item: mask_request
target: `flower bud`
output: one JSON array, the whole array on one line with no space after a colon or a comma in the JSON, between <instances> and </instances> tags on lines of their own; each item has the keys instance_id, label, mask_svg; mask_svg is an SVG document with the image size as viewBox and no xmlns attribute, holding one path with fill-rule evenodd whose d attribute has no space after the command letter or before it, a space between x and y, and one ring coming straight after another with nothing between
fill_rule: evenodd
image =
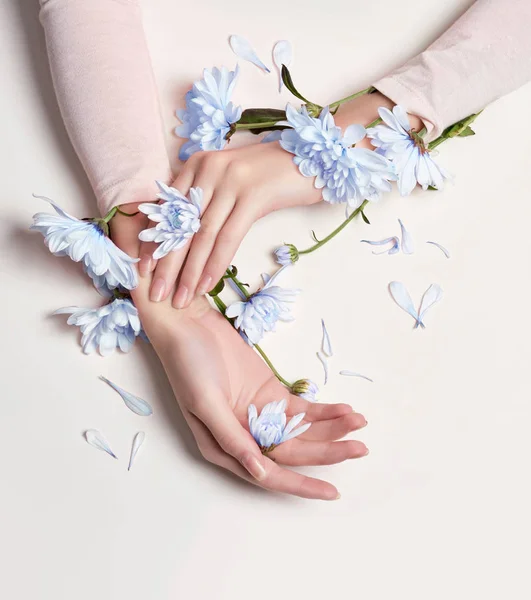
<instances>
[{"instance_id":1,"label":"flower bud","mask_svg":"<svg viewBox=\"0 0 531 600\"><path fill-rule=\"evenodd\" d=\"M316 397L319 391L318 385L308 379L302 379L297 381L293 384L291 388L291 392L310 402L316 402L318 401Z\"/></svg>"},{"instance_id":2,"label":"flower bud","mask_svg":"<svg viewBox=\"0 0 531 600\"><path fill-rule=\"evenodd\" d=\"M299 260L299 252L297 248L292 244L286 244L279 247L274 251L275 257L277 263L283 266L293 264Z\"/></svg>"}]
</instances>

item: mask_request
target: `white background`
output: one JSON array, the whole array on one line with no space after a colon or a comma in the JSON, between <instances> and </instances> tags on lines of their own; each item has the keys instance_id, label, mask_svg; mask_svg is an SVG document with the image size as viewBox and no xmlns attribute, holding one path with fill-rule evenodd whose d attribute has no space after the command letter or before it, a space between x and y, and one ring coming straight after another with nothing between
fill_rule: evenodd
<instances>
[{"instance_id":1,"label":"white background","mask_svg":"<svg viewBox=\"0 0 531 600\"><path fill-rule=\"evenodd\" d=\"M320 343L320 318L325 317L335 348L331 380L322 393L322 401L346 401L368 418L369 426L359 434L372 451L367 458L329 468L304 471L328 477L342 491L341 501L325 503L271 495L243 484L201 461L154 352L140 343L130 355L84 357L79 348L77 331L51 312L64 305L95 305L100 300L74 264L49 255L39 234L27 231L33 214L44 207L31 193L47 194L80 218L96 212L91 190L71 148L56 107L35 0L1 0L1 193L0 248L2 329L0 419L0 597L12 600L111 600L340 598L424 600L486 598L529 599L529 478L531 405L530 360L530 154L529 85L490 106L476 123L477 137L449 142L440 148L440 160L456 178L443 192L417 192L404 200L395 192L367 210L372 226L356 221L332 243L298 264L292 278L304 291L297 306L297 320L268 338L263 345L289 379L307 376L322 382L322 369L314 355ZM429 44L472 2L428 0L352 0L341 2L237 2L153 0L145 3L145 23L160 92L170 152L176 156L174 108L182 105L183 92L204 66L236 63L226 41L229 33L244 33L267 61L274 41L285 38L294 42L296 83L311 98L324 104L363 87ZM344 218L342 208L324 205L270 215L252 229L235 259L244 278L255 283L260 272L274 267L269 252L283 240L307 247L311 228L322 237ZM445 297L428 315L426 331L412 330L413 321L392 302L386 288L391 279L405 282L416 301L433 281L444 287ZM283 106L289 96L278 97L275 79L245 63L235 99L246 106ZM373 256L360 238L380 239L398 233L397 216L404 220L418 244L414 256ZM96 377L102 373L154 404L152 419L138 418ZM99 427L111 441L119 462L83 442L83 430ZM148 435L132 473L126 470L131 440L140 428ZM354 369L374 378L374 383L337 376L340 369ZM424 241L432 239L450 248L451 261Z\"/></svg>"}]
</instances>

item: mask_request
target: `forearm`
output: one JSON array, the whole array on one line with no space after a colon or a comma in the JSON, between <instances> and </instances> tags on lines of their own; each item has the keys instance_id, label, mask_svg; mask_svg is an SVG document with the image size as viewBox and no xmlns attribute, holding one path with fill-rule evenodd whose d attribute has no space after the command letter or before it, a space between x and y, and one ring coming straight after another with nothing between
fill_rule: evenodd
<instances>
[{"instance_id":1,"label":"forearm","mask_svg":"<svg viewBox=\"0 0 531 600\"><path fill-rule=\"evenodd\" d=\"M114 205L153 199L156 194L155 179L170 181L171 175L161 124L157 94L137 0L41 0L41 21L44 27L52 75L61 112L72 143L86 171L97 198L99 208L103 215Z\"/></svg>"},{"instance_id":2,"label":"forearm","mask_svg":"<svg viewBox=\"0 0 531 600\"><path fill-rule=\"evenodd\" d=\"M531 2L527 0L477 0L467 12L430 47L398 69L374 84L376 88L395 103L401 105L410 113L420 116L428 129L428 139L434 139L448 126L469 115L477 112L498 98L516 89L531 79Z\"/></svg>"}]
</instances>

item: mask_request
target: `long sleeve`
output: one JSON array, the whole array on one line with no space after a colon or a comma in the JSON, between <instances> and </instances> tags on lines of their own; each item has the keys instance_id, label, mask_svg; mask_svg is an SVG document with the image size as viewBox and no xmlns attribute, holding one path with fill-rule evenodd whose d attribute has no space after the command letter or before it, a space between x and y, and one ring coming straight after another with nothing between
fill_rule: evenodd
<instances>
[{"instance_id":1,"label":"long sleeve","mask_svg":"<svg viewBox=\"0 0 531 600\"><path fill-rule=\"evenodd\" d=\"M171 174L162 129L157 93L137 0L40 0L41 7L40 18L44 27L51 70L59 105L69 136L93 187L100 211L104 214L115 205L153 199L157 193L155 179L169 181Z\"/></svg>"},{"instance_id":2,"label":"long sleeve","mask_svg":"<svg viewBox=\"0 0 531 600\"><path fill-rule=\"evenodd\" d=\"M418 115L427 126L429 139L436 137L448 126L469 115L477 112L498 98L516 89L531 79L531 0L477 0L464 15L435 42L424 51L390 74L373 84L377 89L396 103L404 106L409 113Z\"/></svg>"}]
</instances>

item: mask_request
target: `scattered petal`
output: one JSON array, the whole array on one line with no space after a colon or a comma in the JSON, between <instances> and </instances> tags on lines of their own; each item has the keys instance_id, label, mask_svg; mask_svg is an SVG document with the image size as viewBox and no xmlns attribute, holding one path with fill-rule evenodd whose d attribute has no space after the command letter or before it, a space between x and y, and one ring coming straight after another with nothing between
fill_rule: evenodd
<instances>
[{"instance_id":1,"label":"scattered petal","mask_svg":"<svg viewBox=\"0 0 531 600\"><path fill-rule=\"evenodd\" d=\"M419 316L415 327L421 326L423 329L425 326L423 322L423 318L427 310L432 306L441 300L443 295L443 291L441 287L437 284L432 284L426 291L423 296L420 307L419 312Z\"/></svg>"},{"instance_id":2,"label":"scattered petal","mask_svg":"<svg viewBox=\"0 0 531 600\"><path fill-rule=\"evenodd\" d=\"M401 237L402 235L401 244L401 249L404 254L408 255L413 254L415 249L413 239L401 220L402 219L398 219L401 229Z\"/></svg>"},{"instance_id":3,"label":"scattered petal","mask_svg":"<svg viewBox=\"0 0 531 600\"><path fill-rule=\"evenodd\" d=\"M409 293L403 283L394 281L389 284L389 290L395 302L405 311L417 321L418 323L419 317Z\"/></svg>"},{"instance_id":4,"label":"scattered petal","mask_svg":"<svg viewBox=\"0 0 531 600\"><path fill-rule=\"evenodd\" d=\"M131 451L129 463L128 467L128 471L130 471L138 451L145 439L145 434L143 431L139 431L134 437Z\"/></svg>"},{"instance_id":5,"label":"scattered petal","mask_svg":"<svg viewBox=\"0 0 531 600\"><path fill-rule=\"evenodd\" d=\"M316 354L318 358L321 362L323 366L324 370L324 385L326 385L328 380L328 375L329 371L327 357L320 351L319 350Z\"/></svg>"},{"instance_id":6,"label":"scattered petal","mask_svg":"<svg viewBox=\"0 0 531 600\"><path fill-rule=\"evenodd\" d=\"M377 241L363 240L359 241L362 243L366 243L370 245L381 246L381 245L392 244L391 248L388 249L381 252L373 252L373 254L378 255L386 253L390 255L393 255L399 252L399 246L400 242L397 236L392 237Z\"/></svg>"},{"instance_id":7,"label":"scattered petal","mask_svg":"<svg viewBox=\"0 0 531 600\"><path fill-rule=\"evenodd\" d=\"M446 257L447 258L449 259L450 258L450 254L448 250L445 247L438 243L432 241L428 241L425 243L433 245L441 250Z\"/></svg>"},{"instance_id":8,"label":"scattered petal","mask_svg":"<svg viewBox=\"0 0 531 600\"><path fill-rule=\"evenodd\" d=\"M277 42L273 48L273 61L278 70L279 74L279 92L281 92L283 86L282 73L282 65L289 67L291 63L292 59L292 47L290 42L286 40L282 40Z\"/></svg>"},{"instance_id":9,"label":"scattered petal","mask_svg":"<svg viewBox=\"0 0 531 600\"><path fill-rule=\"evenodd\" d=\"M92 446L107 453L117 460L117 457L113 452L110 447L106 439L99 431L94 429L90 429L85 432L85 438L88 443Z\"/></svg>"},{"instance_id":10,"label":"scattered petal","mask_svg":"<svg viewBox=\"0 0 531 600\"><path fill-rule=\"evenodd\" d=\"M333 352L330 339L325 323L323 319L321 319L323 335L322 344L322 351L326 357L333 357Z\"/></svg>"},{"instance_id":11,"label":"scattered petal","mask_svg":"<svg viewBox=\"0 0 531 600\"><path fill-rule=\"evenodd\" d=\"M117 392L122 398L127 407L133 412L141 416L150 416L153 412L152 407L144 400L128 392L115 384L103 376L100 376L100 379L105 382Z\"/></svg>"},{"instance_id":12,"label":"scattered petal","mask_svg":"<svg viewBox=\"0 0 531 600\"><path fill-rule=\"evenodd\" d=\"M243 37L239 35L231 35L229 39L229 43L234 53L240 58L254 64L267 73L270 73L270 69L260 60L249 42Z\"/></svg>"},{"instance_id":13,"label":"scattered petal","mask_svg":"<svg viewBox=\"0 0 531 600\"><path fill-rule=\"evenodd\" d=\"M339 372L340 375L347 376L357 377L362 378L369 381L370 382L375 382L370 378L359 373L348 370L343 370Z\"/></svg>"}]
</instances>

